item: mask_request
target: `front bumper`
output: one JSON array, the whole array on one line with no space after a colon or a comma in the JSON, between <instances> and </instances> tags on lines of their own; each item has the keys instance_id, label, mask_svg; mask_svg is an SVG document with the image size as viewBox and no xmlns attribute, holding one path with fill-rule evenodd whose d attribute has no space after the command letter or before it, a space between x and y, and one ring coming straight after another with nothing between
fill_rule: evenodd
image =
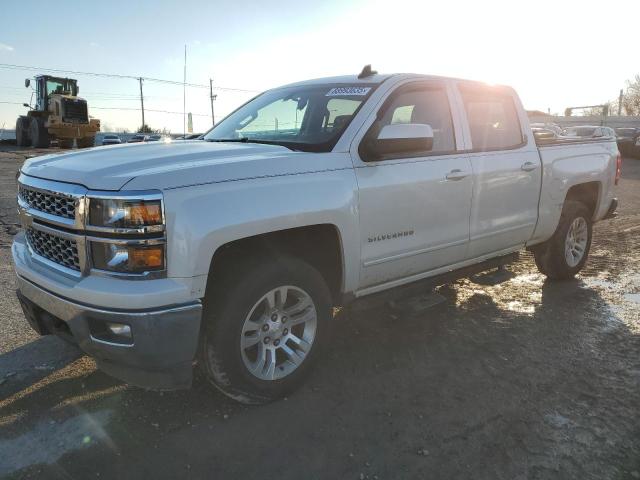
<instances>
[{"instance_id":1,"label":"front bumper","mask_svg":"<svg viewBox=\"0 0 640 480\"><path fill-rule=\"evenodd\" d=\"M27 320L39 334L57 333L71 339L85 352L96 360L98 368L113 376L133 385L155 389L168 389L189 388L192 380L192 364L197 348L202 310L201 302L139 311L108 310L81 304L58 296L40 287L18 274L18 296ZM128 325L131 330L131 340L126 343L118 343L101 338L105 322Z\"/></svg>"},{"instance_id":2,"label":"front bumper","mask_svg":"<svg viewBox=\"0 0 640 480\"><path fill-rule=\"evenodd\" d=\"M49 121L47 125L49 133L59 138L78 138L91 137L96 135L96 133L100 131L100 123L95 119L90 119L88 123L74 123L58 121Z\"/></svg>"}]
</instances>

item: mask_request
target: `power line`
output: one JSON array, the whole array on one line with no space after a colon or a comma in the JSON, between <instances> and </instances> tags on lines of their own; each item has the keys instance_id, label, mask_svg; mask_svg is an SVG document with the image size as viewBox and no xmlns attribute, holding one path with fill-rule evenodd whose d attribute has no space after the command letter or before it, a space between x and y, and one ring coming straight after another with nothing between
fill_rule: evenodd
<instances>
[{"instance_id":1,"label":"power line","mask_svg":"<svg viewBox=\"0 0 640 480\"><path fill-rule=\"evenodd\" d=\"M113 110L134 111L140 111L140 108L118 107L102 107L92 106L89 108L93 108L103 110ZM183 112L170 111L164 110L149 109L145 108L145 112L165 113L168 114L176 114L183 115ZM192 113L193 116L200 116L209 117L210 115L208 114Z\"/></svg>"},{"instance_id":2,"label":"power line","mask_svg":"<svg viewBox=\"0 0 640 480\"><path fill-rule=\"evenodd\" d=\"M94 109L105 110L112 110L135 111L139 111L139 108L119 107L105 107L91 106L90 108ZM170 111L166 110L148 109L144 108L146 112L160 113L182 115L183 112ZM14 102L0 101L0 104L9 104L18 105L22 106L23 104L18 102ZM194 116L210 117L210 114L192 113L193 117Z\"/></svg>"},{"instance_id":3,"label":"power line","mask_svg":"<svg viewBox=\"0 0 640 480\"><path fill-rule=\"evenodd\" d=\"M99 77L110 78L129 79L138 81L141 78L146 81L183 86L184 85L189 87L210 89L209 85L182 82L158 78L116 74L67 70L30 66L0 63L0 68L15 70L36 71L43 71L55 73L90 76ZM216 86L216 90L234 91L252 93L260 92L258 90L244 89L228 87L222 87Z\"/></svg>"}]
</instances>

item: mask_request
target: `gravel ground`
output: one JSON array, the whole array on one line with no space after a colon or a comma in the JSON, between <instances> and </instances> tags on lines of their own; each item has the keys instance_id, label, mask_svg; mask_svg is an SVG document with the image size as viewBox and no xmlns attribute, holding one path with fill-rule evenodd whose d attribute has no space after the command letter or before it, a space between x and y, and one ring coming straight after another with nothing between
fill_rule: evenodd
<instances>
[{"instance_id":1,"label":"gravel ground","mask_svg":"<svg viewBox=\"0 0 640 480\"><path fill-rule=\"evenodd\" d=\"M513 278L496 286L464 280L437 290L447 301L426 310L404 306L340 312L332 326L332 341L322 362L302 389L289 398L266 406L249 408L234 403L211 389L199 376L189 392L154 393L125 385L98 371L92 361L56 337L38 337L27 326L13 292L15 286L10 259L10 241L16 230L14 176L19 165L33 150L0 152L0 478L148 478L409 479L640 479L640 160L625 159L620 190L620 217L597 224L589 265L574 282L546 283L527 254L509 268Z\"/></svg>"}]
</instances>

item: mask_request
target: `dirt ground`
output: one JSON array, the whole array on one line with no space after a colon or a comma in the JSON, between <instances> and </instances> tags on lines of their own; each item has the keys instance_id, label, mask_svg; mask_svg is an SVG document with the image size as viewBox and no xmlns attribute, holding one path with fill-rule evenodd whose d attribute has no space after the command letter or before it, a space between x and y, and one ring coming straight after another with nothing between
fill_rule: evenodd
<instances>
[{"instance_id":1,"label":"dirt ground","mask_svg":"<svg viewBox=\"0 0 640 480\"><path fill-rule=\"evenodd\" d=\"M39 337L29 329L15 297L9 244L17 228L15 210L15 172L25 157L39 151L0 151L0 478L58 478L363 479L640 479L640 160L625 159L620 190L620 217L597 224L588 268L573 282L546 283L527 254L509 268L513 278L496 286L465 280L438 289L446 301L426 310L390 307L359 311L342 310L335 320L327 353L303 388L287 399L262 407L243 407L224 397L198 377L192 390L160 394L128 386L96 370L93 361L55 337Z\"/></svg>"}]
</instances>

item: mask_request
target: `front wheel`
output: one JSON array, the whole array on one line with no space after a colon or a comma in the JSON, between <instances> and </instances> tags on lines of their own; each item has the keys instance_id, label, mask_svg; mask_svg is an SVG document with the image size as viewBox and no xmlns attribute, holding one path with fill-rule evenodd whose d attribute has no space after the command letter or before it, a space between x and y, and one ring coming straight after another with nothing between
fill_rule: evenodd
<instances>
[{"instance_id":1,"label":"front wheel","mask_svg":"<svg viewBox=\"0 0 640 480\"><path fill-rule=\"evenodd\" d=\"M59 148L64 149L69 149L73 148L74 139L58 139L58 144Z\"/></svg>"},{"instance_id":2,"label":"front wheel","mask_svg":"<svg viewBox=\"0 0 640 480\"><path fill-rule=\"evenodd\" d=\"M539 271L551 279L556 280L568 279L574 277L584 266L587 260L592 240L592 222L589 210L583 203L570 200L565 203L557 229L552 238L543 244L534 248L535 261Z\"/></svg>"},{"instance_id":3,"label":"front wheel","mask_svg":"<svg viewBox=\"0 0 640 480\"><path fill-rule=\"evenodd\" d=\"M44 119L37 117L31 119L30 125L29 136L31 141L31 145L36 148L47 148L50 146L50 142L51 138L45 125Z\"/></svg>"},{"instance_id":4,"label":"front wheel","mask_svg":"<svg viewBox=\"0 0 640 480\"><path fill-rule=\"evenodd\" d=\"M76 143L78 148L87 148L94 147L95 145L95 137L92 136L90 137L76 138Z\"/></svg>"},{"instance_id":5,"label":"front wheel","mask_svg":"<svg viewBox=\"0 0 640 480\"><path fill-rule=\"evenodd\" d=\"M308 374L324 341L331 313L331 303L329 291L320 273L306 262L290 257L279 257L273 259L255 262L235 273L224 275L209 288L206 296L199 362L209 380L226 395L245 404L261 404L280 398L296 388Z\"/></svg>"}]
</instances>

